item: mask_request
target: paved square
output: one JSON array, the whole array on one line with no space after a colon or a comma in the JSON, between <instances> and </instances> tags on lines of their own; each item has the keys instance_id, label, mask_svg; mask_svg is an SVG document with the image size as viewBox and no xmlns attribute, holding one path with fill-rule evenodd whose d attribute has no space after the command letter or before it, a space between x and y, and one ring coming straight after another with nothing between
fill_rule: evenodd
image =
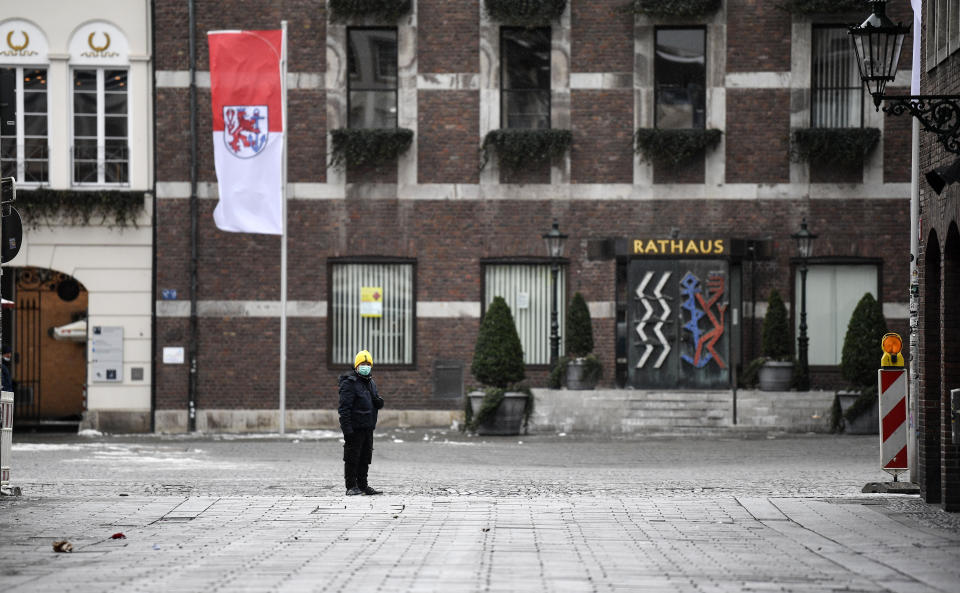
<instances>
[{"instance_id":1,"label":"paved square","mask_svg":"<svg viewBox=\"0 0 960 593\"><path fill-rule=\"evenodd\" d=\"M340 482L340 442L330 433L306 433L286 438L18 437L15 447L15 479L25 496L0 500L0 580L4 591L366 591L404 592L777 591L960 592L960 518L921 503L916 497L859 494L863 483L887 479L877 468L876 438L739 434L611 440L554 436L480 440L445 431L381 431L376 443L370 481L388 493L377 497L343 497ZM75 546L72 554L54 553L51 542L66 539ZM126 539L109 539L120 531Z\"/></svg>"}]
</instances>

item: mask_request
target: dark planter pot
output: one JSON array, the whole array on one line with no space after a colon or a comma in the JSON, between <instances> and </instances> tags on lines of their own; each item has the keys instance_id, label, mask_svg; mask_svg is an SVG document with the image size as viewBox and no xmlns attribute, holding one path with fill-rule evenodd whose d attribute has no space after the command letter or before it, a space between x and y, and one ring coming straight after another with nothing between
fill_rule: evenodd
<instances>
[{"instance_id":1,"label":"dark planter pot","mask_svg":"<svg viewBox=\"0 0 960 593\"><path fill-rule=\"evenodd\" d=\"M520 392L506 392L504 398L493 417L484 422L477 427L476 434L484 436L504 436L519 435L522 429L524 412L526 405L527 394ZM484 392L480 391L473 391L468 394L470 402L472 413L475 414L481 409Z\"/></svg>"},{"instance_id":2,"label":"dark planter pot","mask_svg":"<svg viewBox=\"0 0 960 593\"><path fill-rule=\"evenodd\" d=\"M566 388L572 390L591 390L595 388L597 383L597 379L589 380L586 379L586 363L581 360L574 359L569 362L566 369Z\"/></svg>"},{"instance_id":3,"label":"dark planter pot","mask_svg":"<svg viewBox=\"0 0 960 593\"><path fill-rule=\"evenodd\" d=\"M758 374L759 380L759 386L762 391L789 391L791 386L794 366L793 361L766 361L760 369Z\"/></svg>"},{"instance_id":4,"label":"dark planter pot","mask_svg":"<svg viewBox=\"0 0 960 593\"><path fill-rule=\"evenodd\" d=\"M844 433L855 435L875 435L879 434L879 402L875 401L871 407L855 418L851 420L844 418ZM858 393L848 393L840 392L836 395L839 399L841 410L843 414L853 405L859 395Z\"/></svg>"}]
</instances>

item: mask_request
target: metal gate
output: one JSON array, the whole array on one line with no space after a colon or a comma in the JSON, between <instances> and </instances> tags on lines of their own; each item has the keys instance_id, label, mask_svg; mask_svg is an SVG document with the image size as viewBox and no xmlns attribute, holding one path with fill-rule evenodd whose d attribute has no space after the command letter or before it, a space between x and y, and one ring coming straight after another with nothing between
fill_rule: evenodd
<instances>
[{"instance_id":1,"label":"metal gate","mask_svg":"<svg viewBox=\"0 0 960 593\"><path fill-rule=\"evenodd\" d=\"M722 260L689 260L639 259L630 261L628 269L628 381L632 387L652 389L720 389L730 386L729 333L729 264Z\"/></svg>"},{"instance_id":2,"label":"metal gate","mask_svg":"<svg viewBox=\"0 0 960 593\"><path fill-rule=\"evenodd\" d=\"M26 291L18 294L14 326L14 353L12 369L12 375L14 379L15 405L15 424L36 424L40 419L42 391L40 350L42 335L42 320L40 302L41 292Z\"/></svg>"}]
</instances>

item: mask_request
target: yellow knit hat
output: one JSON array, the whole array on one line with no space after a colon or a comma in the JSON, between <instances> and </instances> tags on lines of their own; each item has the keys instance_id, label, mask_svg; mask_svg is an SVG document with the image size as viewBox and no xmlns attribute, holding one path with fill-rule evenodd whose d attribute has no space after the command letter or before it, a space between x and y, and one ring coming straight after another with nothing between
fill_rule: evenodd
<instances>
[{"instance_id":1,"label":"yellow knit hat","mask_svg":"<svg viewBox=\"0 0 960 593\"><path fill-rule=\"evenodd\" d=\"M354 368L355 368L364 362L369 363L372 367L372 358L370 354L367 350L362 350L356 354L354 364Z\"/></svg>"}]
</instances>

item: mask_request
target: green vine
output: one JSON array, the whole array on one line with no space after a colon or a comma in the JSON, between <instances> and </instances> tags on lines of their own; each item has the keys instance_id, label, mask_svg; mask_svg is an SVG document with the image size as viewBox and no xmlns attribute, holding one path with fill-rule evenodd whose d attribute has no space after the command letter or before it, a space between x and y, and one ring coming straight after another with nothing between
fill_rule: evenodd
<instances>
[{"instance_id":1,"label":"green vine","mask_svg":"<svg viewBox=\"0 0 960 593\"><path fill-rule=\"evenodd\" d=\"M844 426L842 408L840 401L839 395L835 395L831 408L830 419L830 431L833 433L838 433L842 432Z\"/></svg>"},{"instance_id":2,"label":"green vine","mask_svg":"<svg viewBox=\"0 0 960 593\"><path fill-rule=\"evenodd\" d=\"M761 356L754 359L747 364L738 378L738 383L740 387L753 389L757 386L759 379L759 371L769 359Z\"/></svg>"},{"instance_id":3,"label":"green vine","mask_svg":"<svg viewBox=\"0 0 960 593\"><path fill-rule=\"evenodd\" d=\"M505 396L506 392L521 392L527 395L525 402L523 422L523 429L525 433L529 423L529 419L532 415L535 407L533 394L530 388L524 384L508 386L507 388L489 387L483 388L484 396L479 410L473 414L469 394L464 399L464 423L461 427L461 431L474 431L485 422L494 417Z\"/></svg>"},{"instance_id":4,"label":"green vine","mask_svg":"<svg viewBox=\"0 0 960 593\"><path fill-rule=\"evenodd\" d=\"M878 399L878 395L876 386L872 386L862 390L857 398L854 402L843 414L844 419L851 422L855 420L863 414L871 410L874 404Z\"/></svg>"},{"instance_id":5,"label":"green vine","mask_svg":"<svg viewBox=\"0 0 960 593\"><path fill-rule=\"evenodd\" d=\"M505 24L525 26L529 27L548 24L549 22L559 20L566 7L566 0L484 0L485 9L491 19Z\"/></svg>"},{"instance_id":6,"label":"green vine","mask_svg":"<svg viewBox=\"0 0 960 593\"><path fill-rule=\"evenodd\" d=\"M392 162L409 148L413 139L413 131L405 128L369 129L340 128L331 131L332 144L330 162L331 166L337 167L342 169L346 166L368 166L377 167Z\"/></svg>"},{"instance_id":7,"label":"green vine","mask_svg":"<svg viewBox=\"0 0 960 593\"><path fill-rule=\"evenodd\" d=\"M655 17L698 17L712 13L719 9L722 0L633 0L631 6L633 12L637 14L643 14Z\"/></svg>"},{"instance_id":8,"label":"green vine","mask_svg":"<svg viewBox=\"0 0 960 593\"><path fill-rule=\"evenodd\" d=\"M829 163L841 166L860 166L865 156L878 144L880 137L880 130L876 128L797 128L792 131L791 155L795 162L804 162Z\"/></svg>"},{"instance_id":9,"label":"green vine","mask_svg":"<svg viewBox=\"0 0 960 593\"><path fill-rule=\"evenodd\" d=\"M410 0L329 0L329 7L331 14L331 21L336 22L343 22L355 19L370 18L379 22L395 22L402 16L410 12L412 4Z\"/></svg>"},{"instance_id":10,"label":"green vine","mask_svg":"<svg viewBox=\"0 0 960 593\"><path fill-rule=\"evenodd\" d=\"M713 129L677 129L639 128L635 134L635 152L642 155L643 160L652 163L663 163L673 167L680 165L718 144L722 136L722 131Z\"/></svg>"},{"instance_id":11,"label":"green vine","mask_svg":"<svg viewBox=\"0 0 960 593\"><path fill-rule=\"evenodd\" d=\"M489 132L484 139L481 148L481 171L486 165L494 151L497 155L502 168L516 171L530 165L552 160L563 156L569 149L572 143L572 134L571 130L546 129L500 129Z\"/></svg>"},{"instance_id":12,"label":"green vine","mask_svg":"<svg viewBox=\"0 0 960 593\"><path fill-rule=\"evenodd\" d=\"M814 14L854 12L865 12L866 8L866 3L862 0L787 0L781 7L790 12L800 14Z\"/></svg>"},{"instance_id":13,"label":"green vine","mask_svg":"<svg viewBox=\"0 0 960 593\"><path fill-rule=\"evenodd\" d=\"M123 227L132 226L137 229L136 218L144 212L145 193L141 191L122 191L100 190L89 191L69 190L56 190L45 188L19 189L14 206L22 213L25 224L32 228L38 228L42 223L51 226L55 224L86 225L92 223Z\"/></svg>"}]
</instances>

